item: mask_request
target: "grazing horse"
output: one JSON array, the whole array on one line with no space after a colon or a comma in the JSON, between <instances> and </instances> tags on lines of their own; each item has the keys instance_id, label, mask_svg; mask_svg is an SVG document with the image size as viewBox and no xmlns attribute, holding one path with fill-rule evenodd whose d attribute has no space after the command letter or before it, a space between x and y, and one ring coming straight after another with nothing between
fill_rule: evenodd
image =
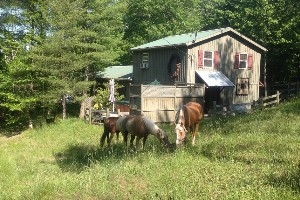
<instances>
[{"instance_id":1,"label":"grazing horse","mask_svg":"<svg viewBox=\"0 0 300 200\"><path fill-rule=\"evenodd\" d=\"M126 124L128 120L136 116L137 115L123 115L125 116L121 116L117 121L116 124L116 128L122 133L125 145L126 146L127 146L128 136L128 132L126 128Z\"/></svg>"},{"instance_id":2,"label":"grazing horse","mask_svg":"<svg viewBox=\"0 0 300 200\"><path fill-rule=\"evenodd\" d=\"M120 129L124 137L124 141L127 146L127 136L130 132L131 135L130 144L131 147L133 147L133 142L136 137L136 149L139 149L140 141L141 138L143 138L143 148L145 147L145 143L147 138L149 134L153 135L159 139L161 143L163 143L167 148L170 145L167 134L161 129L151 120L145 116L144 115L140 115L132 116L134 115L130 115L128 116L118 120L117 125Z\"/></svg>"},{"instance_id":3,"label":"grazing horse","mask_svg":"<svg viewBox=\"0 0 300 200\"><path fill-rule=\"evenodd\" d=\"M175 122L176 126L175 125L176 140L176 144L178 145L182 143L182 142L186 140L188 132L192 132L192 145L196 144L195 143L195 140L197 135L200 121L203 117L203 108L199 103L193 102L189 102L181 107L179 111L177 113L175 118Z\"/></svg>"},{"instance_id":4,"label":"grazing horse","mask_svg":"<svg viewBox=\"0 0 300 200\"><path fill-rule=\"evenodd\" d=\"M105 119L104 124L104 131L102 136L100 140L100 146L103 147L105 139L107 138L108 147L109 146L110 146L113 136L114 137L115 132L117 136L117 141L119 138L119 134L120 130L116 127L116 123L119 118L120 117L109 117ZM111 133L111 135L108 134Z\"/></svg>"}]
</instances>

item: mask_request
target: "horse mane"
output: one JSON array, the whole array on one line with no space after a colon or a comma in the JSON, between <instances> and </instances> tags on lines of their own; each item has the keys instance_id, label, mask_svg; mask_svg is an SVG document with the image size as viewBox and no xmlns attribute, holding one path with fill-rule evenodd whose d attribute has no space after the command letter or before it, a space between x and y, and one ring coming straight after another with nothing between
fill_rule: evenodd
<instances>
[{"instance_id":1,"label":"horse mane","mask_svg":"<svg viewBox=\"0 0 300 200\"><path fill-rule=\"evenodd\" d=\"M185 114L185 111L184 113L185 107L185 105L183 105L177 112L175 116L175 124L182 124L180 123L184 124L185 122L185 116L184 118Z\"/></svg>"},{"instance_id":2,"label":"horse mane","mask_svg":"<svg viewBox=\"0 0 300 200\"><path fill-rule=\"evenodd\" d=\"M141 118L146 128L149 132L151 134L157 134L157 133L159 129L159 127L151 120L145 116L141 116Z\"/></svg>"}]
</instances>

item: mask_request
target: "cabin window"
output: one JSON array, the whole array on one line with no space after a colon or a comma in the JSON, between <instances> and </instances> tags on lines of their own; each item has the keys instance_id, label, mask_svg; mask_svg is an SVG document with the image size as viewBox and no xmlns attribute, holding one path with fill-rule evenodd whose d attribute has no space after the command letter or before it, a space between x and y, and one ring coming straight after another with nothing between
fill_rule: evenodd
<instances>
[{"instance_id":1,"label":"cabin window","mask_svg":"<svg viewBox=\"0 0 300 200\"><path fill-rule=\"evenodd\" d=\"M239 68L242 69L246 69L248 65L247 61L248 59L248 55L244 53L242 54L240 54L239 57Z\"/></svg>"},{"instance_id":2,"label":"cabin window","mask_svg":"<svg viewBox=\"0 0 300 200\"><path fill-rule=\"evenodd\" d=\"M253 61L253 55L250 53L237 53L235 54L234 63L234 68L237 69L252 69Z\"/></svg>"},{"instance_id":3,"label":"cabin window","mask_svg":"<svg viewBox=\"0 0 300 200\"><path fill-rule=\"evenodd\" d=\"M220 64L219 53L218 51L211 51L199 50L198 53L198 67L201 68L205 67L210 68L219 68Z\"/></svg>"},{"instance_id":4,"label":"cabin window","mask_svg":"<svg viewBox=\"0 0 300 200\"><path fill-rule=\"evenodd\" d=\"M236 87L236 91L237 95L248 95L249 91L249 78L238 78L237 81Z\"/></svg>"},{"instance_id":5,"label":"cabin window","mask_svg":"<svg viewBox=\"0 0 300 200\"><path fill-rule=\"evenodd\" d=\"M204 51L204 67L212 67L213 65L213 52L211 51Z\"/></svg>"},{"instance_id":6,"label":"cabin window","mask_svg":"<svg viewBox=\"0 0 300 200\"><path fill-rule=\"evenodd\" d=\"M140 68L145 69L147 69L149 66L149 53L143 53L142 58L142 62Z\"/></svg>"}]
</instances>

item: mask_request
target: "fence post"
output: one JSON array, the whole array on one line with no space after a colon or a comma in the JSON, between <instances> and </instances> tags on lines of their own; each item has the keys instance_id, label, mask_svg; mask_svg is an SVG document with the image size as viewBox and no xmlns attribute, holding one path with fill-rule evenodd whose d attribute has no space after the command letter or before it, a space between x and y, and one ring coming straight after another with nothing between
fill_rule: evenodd
<instances>
[{"instance_id":1,"label":"fence post","mask_svg":"<svg viewBox=\"0 0 300 200\"><path fill-rule=\"evenodd\" d=\"M278 105L280 100L279 95L280 95L279 91L277 91L277 96L276 94L277 101L277 103Z\"/></svg>"},{"instance_id":2,"label":"fence post","mask_svg":"<svg viewBox=\"0 0 300 200\"><path fill-rule=\"evenodd\" d=\"M264 108L264 105L263 98L260 98L259 101L259 105L261 110L265 109Z\"/></svg>"},{"instance_id":3,"label":"fence post","mask_svg":"<svg viewBox=\"0 0 300 200\"><path fill-rule=\"evenodd\" d=\"M92 109L90 104L89 109L89 124L91 124L92 120Z\"/></svg>"}]
</instances>

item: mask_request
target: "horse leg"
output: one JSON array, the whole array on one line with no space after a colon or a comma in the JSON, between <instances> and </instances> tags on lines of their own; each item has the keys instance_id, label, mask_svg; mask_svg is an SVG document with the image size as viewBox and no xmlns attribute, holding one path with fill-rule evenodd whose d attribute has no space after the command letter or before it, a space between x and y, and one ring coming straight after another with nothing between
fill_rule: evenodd
<instances>
[{"instance_id":1,"label":"horse leg","mask_svg":"<svg viewBox=\"0 0 300 200\"><path fill-rule=\"evenodd\" d=\"M133 144L134 138L135 140L135 135L131 134L130 145L131 149L134 145Z\"/></svg>"},{"instance_id":2,"label":"horse leg","mask_svg":"<svg viewBox=\"0 0 300 200\"><path fill-rule=\"evenodd\" d=\"M196 123L193 128L192 133L193 131L192 135L193 139L192 137L192 145L195 145L195 140L198 133L199 123Z\"/></svg>"},{"instance_id":3,"label":"horse leg","mask_svg":"<svg viewBox=\"0 0 300 200\"><path fill-rule=\"evenodd\" d=\"M117 141L119 141L119 132L121 131L116 131Z\"/></svg>"},{"instance_id":4,"label":"horse leg","mask_svg":"<svg viewBox=\"0 0 300 200\"><path fill-rule=\"evenodd\" d=\"M104 130L104 131L100 140L100 146L103 147L104 143L105 140L108 134L107 130Z\"/></svg>"},{"instance_id":5,"label":"horse leg","mask_svg":"<svg viewBox=\"0 0 300 200\"><path fill-rule=\"evenodd\" d=\"M109 147L114 136L115 132L111 132L111 133L110 137L107 137L107 141Z\"/></svg>"},{"instance_id":6,"label":"horse leg","mask_svg":"<svg viewBox=\"0 0 300 200\"><path fill-rule=\"evenodd\" d=\"M126 130L124 133L122 132L124 143L127 148L128 137L128 133Z\"/></svg>"},{"instance_id":7,"label":"horse leg","mask_svg":"<svg viewBox=\"0 0 300 200\"><path fill-rule=\"evenodd\" d=\"M143 139L143 150L145 147L145 143L147 139L147 136L144 136Z\"/></svg>"}]
</instances>

